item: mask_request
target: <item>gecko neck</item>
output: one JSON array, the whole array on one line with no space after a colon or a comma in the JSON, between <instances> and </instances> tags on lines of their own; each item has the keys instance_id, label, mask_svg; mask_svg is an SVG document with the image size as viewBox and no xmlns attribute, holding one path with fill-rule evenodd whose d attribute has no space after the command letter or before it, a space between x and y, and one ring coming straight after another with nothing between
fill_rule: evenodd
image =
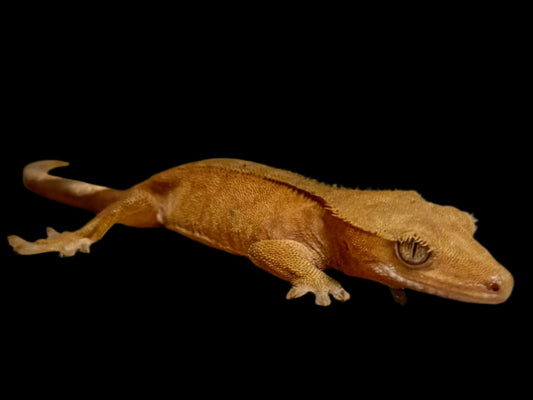
<instances>
[{"instance_id":1,"label":"gecko neck","mask_svg":"<svg viewBox=\"0 0 533 400\"><path fill-rule=\"evenodd\" d=\"M376 276L371 267L374 261L367 249L378 244L383 243L383 239L355 227L349 223L329 213L326 217L327 236L334 239L329 243L330 249L330 268L336 269L350 276L375 280Z\"/></svg>"}]
</instances>

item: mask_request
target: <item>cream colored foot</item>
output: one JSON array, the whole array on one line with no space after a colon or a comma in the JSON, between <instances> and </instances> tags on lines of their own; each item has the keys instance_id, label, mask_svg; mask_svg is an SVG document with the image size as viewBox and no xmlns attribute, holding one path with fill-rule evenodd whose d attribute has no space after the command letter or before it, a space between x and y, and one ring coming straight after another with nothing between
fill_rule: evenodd
<instances>
[{"instance_id":1,"label":"cream colored foot","mask_svg":"<svg viewBox=\"0 0 533 400\"><path fill-rule=\"evenodd\" d=\"M52 228L47 228L48 239L41 239L34 242L29 242L15 235L8 236L9 243L17 253L24 255L39 254L49 252L59 252L61 257L67 257L72 256L78 251L86 253L89 253L90 244L94 243L90 239L83 237L77 232L67 232L59 233Z\"/></svg>"},{"instance_id":2,"label":"cream colored foot","mask_svg":"<svg viewBox=\"0 0 533 400\"><path fill-rule=\"evenodd\" d=\"M340 283L324 274L326 279L317 286L315 281L312 284L303 282L294 284L287 294L287 299L292 299L300 297L310 292L315 295L315 304L322 306L329 306L331 303L330 294L338 301L344 302L350 299L350 295L340 284Z\"/></svg>"},{"instance_id":3,"label":"cream colored foot","mask_svg":"<svg viewBox=\"0 0 533 400\"><path fill-rule=\"evenodd\" d=\"M324 262L320 255L302 243L291 240L264 240L253 244L248 251L250 259L258 266L280 278L290 282L293 286L287 295L287 299L292 299L300 297L309 292L315 294L315 301L317 305L326 306L331 305L330 294L339 301L346 301L351 297L337 281L325 274L321 269Z\"/></svg>"}]
</instances>

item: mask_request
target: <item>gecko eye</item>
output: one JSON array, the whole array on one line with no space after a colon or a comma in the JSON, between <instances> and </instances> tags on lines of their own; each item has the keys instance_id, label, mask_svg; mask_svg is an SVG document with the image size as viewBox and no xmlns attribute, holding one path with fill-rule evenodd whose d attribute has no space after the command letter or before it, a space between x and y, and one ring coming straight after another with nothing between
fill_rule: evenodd
<instances>
[{"instance_id":1,"label":"gecko eye","mask_svg":"<svg viewBox=\"0 0 533 400\"><path fill-rule=\"evenodd\" d=\"M419 267L423 265L429 258L431 254L429 247L418 240L414 238L409 238L409 239L397 242L397 251L399 258L411 267Z\"/></svg>"}]
</instances>

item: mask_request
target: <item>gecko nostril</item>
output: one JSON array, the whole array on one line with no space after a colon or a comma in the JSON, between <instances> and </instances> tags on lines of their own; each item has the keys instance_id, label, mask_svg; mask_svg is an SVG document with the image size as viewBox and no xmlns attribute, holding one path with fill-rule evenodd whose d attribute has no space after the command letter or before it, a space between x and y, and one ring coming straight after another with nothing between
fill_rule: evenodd
<instances>
[{"instance_id":1,"label":"gecko nostril","mask_svg":"<svg viewBox=\"0 0 533 400\"><path fill-rule=\"evenodd\" d=\"M511 274L507 270L503 269L500 272L490 277L485 282L486 298L491 299L490 304L498 304L502 303L508 299L511 294L513 287L513 279Z\"/></svg>"},{"instance_id":2,"label":"gecko nostril","mask_svg":"<svg viewBox=\"0 0 533 400\"><path fill-rule=\"evenodd\" d=\"M496 282L492 281L487 284L488 289L494 292L498 292L500 289L500 285Z\"/></svg>"}]
</instances>

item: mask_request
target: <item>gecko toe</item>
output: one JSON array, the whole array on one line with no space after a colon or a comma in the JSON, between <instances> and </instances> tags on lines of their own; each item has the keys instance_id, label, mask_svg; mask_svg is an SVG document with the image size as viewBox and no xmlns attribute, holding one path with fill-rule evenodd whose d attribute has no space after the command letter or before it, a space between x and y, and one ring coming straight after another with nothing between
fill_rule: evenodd
<instances>
[{"instance_id":1,"label":"gecko toe","mask_svg":"<svg viewBox=\"0 0 533 400\"><path fill-rule=\"evenodd\" d=\"M60 235L61 234L54 229L50 227L48 227L46 229L48 239L56 237Z\"/></svg>"},{"instance_id":2,"label":"gecko toe","mask_svg":"<svg viewBox=\"0 0 533 400\"><path fill-rule=\"evenodd\" d=\"M37 254L41 252L39 245L27 241L18 236L14 235L9 235L8 240L9 244L13 247L14 251L21 255L26 255Z\"/></svg>"},{"instance_id":3,"label":"gecko toe","mask_svg":"<svg viewBox=\"0 0 533 400\"><path fill-rule=\"evenodd\" d=\"M293 299L301 297L311 291L311 288L306 286L293 286L289 291L287 294L286 298L289 299Z\"/></svg>"},{"instance_id":4,"label":"gecko toe","mask_svg":"<svg viewBox=\"0 0 533 400\"><path fill-rule=\"evenodd\" d=\"M293 286L287 294L286 299L293 299L301 297L310 292L315 293L315 304L322 306L328 306L331 304L331 300L327 291L319 291L310 286L306 285L299 285L297 286Z\"/></svg>"},{"instance_id":5,"label":"gecko toe","mask_svg":"<svg viewBox=\"0 0 533 400\"><path fill-rule=\"evenodd\" d=\"M315 304L321 306L328 306L331 304L331 300L329 294L326 292L319 292L315 294L316 298L315 299Z\"/></svg>"},{"instance_id":6,"label":"gecko toe","mask_svg":"<svg viewBox=\"0 0 533 400\"><path fill-rule=\"evenodd\" d=\"M335 299L339 301L344 302L348 301L350 299L350 295L346 290L341 287L337 289L331 291L331 293Z\"/></svg>"}]
</instances>

